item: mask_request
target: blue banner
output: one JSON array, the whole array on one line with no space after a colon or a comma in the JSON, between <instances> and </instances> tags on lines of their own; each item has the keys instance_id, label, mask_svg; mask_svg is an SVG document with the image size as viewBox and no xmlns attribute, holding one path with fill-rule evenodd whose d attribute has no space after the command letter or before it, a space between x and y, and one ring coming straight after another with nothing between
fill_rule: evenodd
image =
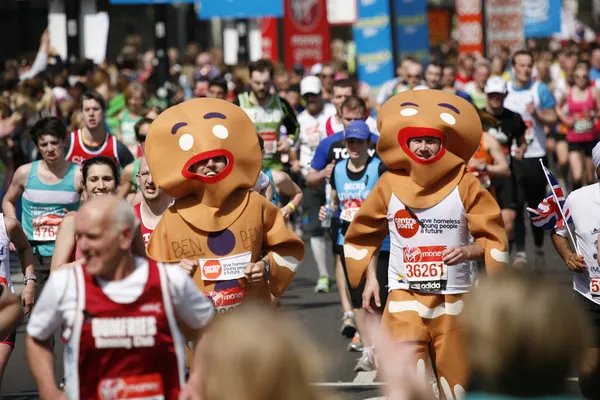
<instances>
[{"instance_id":1,"label":"blue banner","mask_svg":"<svg viewBox=\"0 0 600 400\"><path fill-rule=\"evenodd\" d=\"M280 18L284 16L283 0L201 0L198 6L198 15L199 19L223 18L232 18L230 19L243 18L277 17Z\"/></svg>"},{"instance_id":2,"label":"blue banner","mask_svg":"<svg viewBox=\"0 0 600 400\"><path fill-rule=\"evenodd\" d=\"M393 0L395 15L396 54L398 61L407 56L412 56L420 60L425 60L429 55L429 41L427 17L427 4L426 0Z\"/></svg>"},{"instance_id":3,"label":"blue banner","mask_svg":"<svg viewBox=\"0 0 600 400\"><path fill-rule=\"evenodd\" d=\"M524 32L526 38L538 38L549 37L561 31L561 0L522 0L523 13L524 17Z\"/></svg>"},{"instance_id":4,"label":"blue banner","mask_svg":"<svg viewBox=\"0 0 600 400\"><path fill-rule=\"evenodd\" d=\"M110 4L133 5L140 5L163 4L186 3L194 3L198 0L109 0Z\"/></svg>"},{"instance_id":5,"label":"blue banner","mask_svg":"<svg viewBox=\"0 0 600 400\"><path fill-rule=\"evenodd\" d=\"M358 63L357 70L359 80L369 85L374 92L386 81L395 77L392 47L392 33L388 0L358 0L358 20L353 26L353 35L355 43Z\"/></svg>"}]
</instances>

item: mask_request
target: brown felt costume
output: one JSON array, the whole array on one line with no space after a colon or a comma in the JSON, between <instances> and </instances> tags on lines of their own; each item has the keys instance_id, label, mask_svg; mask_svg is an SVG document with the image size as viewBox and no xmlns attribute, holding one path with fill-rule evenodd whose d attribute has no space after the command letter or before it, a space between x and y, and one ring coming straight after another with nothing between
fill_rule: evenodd
<instances>
[{"instance_id":1,"label":"brown felt costume","mask_svg":"<svg viewBox=\"0 0 600 400\"><path fill-rule=\"evenodd\" d=\"M466 227L476 242L484 249L486 269L491 273L505 266L508 258L507 241L499 208L493 198L471 174L466 173L466 164L478 147L482 133L481 123L475 108L468 102L452 94L435 90L406 91L389 99L380 110L378 116L379 141L376 148L380 158L390 169L382 176L352 222L345 236L344 246L350 283L356 287L364 277L369 261L393 226L389 216L392 201L412 209L430 210L457 193L466 215ZM458 315L468 294L430 293L423 291L398 289L391 290L383 317L383 323L397 340L407 340L415 344L415 354L427 363L428 352L432 351L442 396L447 398L460 397L468 379L468 370L463 352L462 337ZM408 139L423 136L438 137L443 142L439 154L426 161L420 159L408 149ZM401 240L392 241L392 250L404 251L407 246ZM423 231L415 225L415 232L410 234L411 240L418 240ZM394 261L391 255L390 268Z\"/></svg>"},{"instance_id":2,"label":"brown felt costume","mask_svg":"<svg viewBox=\"0 0 600 400\"><path fill-rule=\"evenodd\" d=\"M252 122L242 109L224 100L202 98L190 100L166 110L153 123L147 137L145 155L155 182L177 201L166 210L151 237L147 249L148 255L158 261L175 262L185 259L203 260L193 277L198 286L213 299L215 305L223 311L240 304L242 299L254 298L270 301L271 294L281 297L294 277L296 267L304 257L304 243L288 229L278 208L256 193L251 192L262 166L261 152ZM266 255L270 265L269 281L257 286L249 286L245 278L229 280L206 280L201 277L202 262L224 265L222 260L245 254L249 258L246 262L256 262ZM221 155L228 159L224 170L214 177L203 177L195 174L194 163Z\"/></svg>"}]
</instances>

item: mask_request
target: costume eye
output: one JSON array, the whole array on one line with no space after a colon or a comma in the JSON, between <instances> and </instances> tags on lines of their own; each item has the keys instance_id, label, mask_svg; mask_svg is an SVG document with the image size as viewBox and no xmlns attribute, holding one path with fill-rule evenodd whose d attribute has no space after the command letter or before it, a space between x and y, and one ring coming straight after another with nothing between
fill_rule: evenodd
<instances>
[{"instance_id":1,"label":"costume eye","mask_svg":"<svg viewBox=\"0 0 600 400\"><path fill-rule=\"evenodd\" d=\"M179 145L182 150L187 151L191 149L194 143L194 139L192 135L190 134L183 134L179 139Z\"/></svg>"},{"instance_id":2,"label":"costume eye","mask_svg":"<svg viewBox=\"0 0 600 400\"><path fill-rule=\"evenodd\" d=\"M220 139L225 139L227 138L229 134L228 130L225 126L221 125L215 125L212 129L212 131L215 136Z\"/></svg>"},{"instance_id":3,"label":"costume eye","mask_svg":"<svg viewBox=\"0 0 600 400\"><path fill-rule=\"evenodd\" d=\"M441 113L440 116L441 119L445 122L450 125L455 125L456 121L455 117L452 115L448 113Z\"/></svg>"},{"instance_id":4,"label":"costume eye","mask_svg":"<svg viewBox=\"0 0 600 400\"><path fill-rule=\"evenodd\" d=\"M417 114L418 112L418 110L414 108L405 108L400 111L400 113L401 115L407 117L413 116Z\"/></svg>"}]
</instances>

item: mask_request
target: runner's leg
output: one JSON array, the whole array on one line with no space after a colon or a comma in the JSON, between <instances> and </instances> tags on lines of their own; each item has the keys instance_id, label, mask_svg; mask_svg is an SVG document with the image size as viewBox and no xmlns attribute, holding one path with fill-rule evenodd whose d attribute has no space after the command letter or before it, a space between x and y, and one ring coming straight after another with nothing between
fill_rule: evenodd
<instances>
[{"instance_id":1,"label":"runner's leg","mask_svg":"<svg viewBox=\"0 0 600 400\"><path fill-rule=\"evenodd\" d=\"M583 158L580 150L569 150L569 167L571 171L572 185L572 190L576 190L582 187L583 183Z\"/></svg>"}]
</instances>

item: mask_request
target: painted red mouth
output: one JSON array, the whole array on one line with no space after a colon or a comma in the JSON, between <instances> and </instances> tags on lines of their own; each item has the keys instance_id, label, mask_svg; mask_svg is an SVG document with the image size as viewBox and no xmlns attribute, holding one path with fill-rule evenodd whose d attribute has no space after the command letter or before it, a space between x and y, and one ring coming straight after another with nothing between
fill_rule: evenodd
<instances>
[{"instance_id":1,"label":"painted red mouth","mask_svg":"<svg viewBox=\"0 0 600 400\"><path fill-rule=\"evenodd\" d=\"M211 184L216 183L227 177L232 171L234 163L234 158L232 153L223 149L219 149L201 153L196 155L189 159L183 167L181 173L186 179L195 179L207 184ZM227 164L225 168L214 176L202 176L190 171L193 166L199 162L219 156L224 156L227 160Z\"/></svg>"},{"instance_id":2,"label":"painted red mouth","mask_svg":"<svg viewBox=\"0 0 600 400\"><path fill-rule=\"evenodd\" d=\"M423 127L404 127L398 133L398 142L405 153L415 161L422 164L430 164L435 162L442 158L445 153L445 141L446 137L444 133L438 129ZM408 145L408 141L413 138L419 137L423 137L425 136L437 138L441 140L441 148L437 155L428 159L423 159L419 157L410 150Z\"/></svg>"}]
</instances>

